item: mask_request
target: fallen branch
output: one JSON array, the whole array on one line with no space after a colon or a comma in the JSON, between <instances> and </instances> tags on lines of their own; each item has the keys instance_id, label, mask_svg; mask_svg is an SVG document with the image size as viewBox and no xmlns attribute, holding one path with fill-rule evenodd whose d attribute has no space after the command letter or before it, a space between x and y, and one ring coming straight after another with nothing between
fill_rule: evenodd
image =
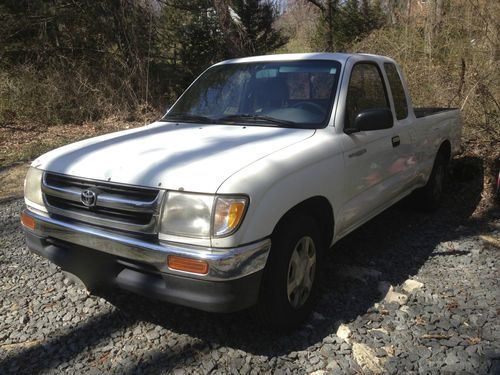
<instances>
[{"instance_id":1,"label":"fallen branch","mask_svg":"<svg viewBox=\"0 0 500 375\"><path fill-rule=\"evenodd\" d=\"M427 334L420 337L423 339L437 339L439 340L444 339L448 339L452 337L451 335L439 334Z\"/></svg>"},{"instance_id":2,"label":"fallen branch","mask_svg":"<svg viewBox=\"0 0 500 375\"><path fill-rule=\"evenodd\" d=\"M14 350L20 348L29 348L34 346L37 345L43 341L40 340L30 340L32 341L27 341L18 343L6 344L0 344L0 348L4 350Z\"/></svg>"},{"instance_id":3,"label":"fallen branch","mask_svg":"<svg viewBox=\"0 0 500 375\"><path fill-rule=\"evenodd\" d=\"M500 239L496 237L488 235L480 235L479 238L484 242L489 245L499 248L500 248Z\"/></svg>"}]
</instances>

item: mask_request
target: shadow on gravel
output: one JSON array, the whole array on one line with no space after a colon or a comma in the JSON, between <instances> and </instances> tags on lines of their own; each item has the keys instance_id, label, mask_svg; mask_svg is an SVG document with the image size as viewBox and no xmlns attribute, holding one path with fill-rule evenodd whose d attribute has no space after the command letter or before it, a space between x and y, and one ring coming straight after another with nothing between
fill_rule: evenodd
<instances>
[{"instance_id":1,"label":"shadow on gravel","mask_svg":"<svg viewBox=\"0 0 500 375\"><path fill-rule=\"evenodd\" d=\"M157 324L176 333L189 335L202 340L213 349L224 346L270 357L282 355L301 350L320 342L328 335L335 332L340 322L352 322L360 315L365 314L380 298L376 281L360 278L349 278L341 271L346 265L367 268L381 272L380 280L387 281L394 285L401 284L410 276L415 275L439 243L450 241L466 235L473 235L481 231L482 221L469 219L480 201L483 185L482 160L468 157L455 160L454 171L442 208L433 214L424 214L415 209L410 199L400 202L336 244L326 258L321 295L312 318L297 330L288 334L272 333L259 325L252 310L231 314L211 314L142 298L121 291L103 296L110 302L136 319ZM173 353L157 354L148 362L143 362L135 369L145 371L164 366ZM464 256L464 252L450 248L449 256ZM129 373L135 372L133 367Z\"/></svg>"},{"instance_id":2,"label":"shadow on gravel","mask_svg":"<svg viewBox=\"0 0 500 375\"><path fill-rule=\"evenodd\" d=\"M129 375L159 373L169 373L179 363L188 358L197 356L195 355L204 348L206 344L200 341L193 345L185 347L181 349L171 348L168 350L158 350L152 353L151 352L144 356L139 363L124 369L120 369L119 372L122 375ZM160 371L151 371L155 369Z\"/></svg>"},{"instance_id":3,"label":"shadow on gravel","mask_svg":"<svg viewBox=\"0 0 500 375\"><path fill-rule=\"evenodd\" d=\"M109 338L110 335L117 331L133 324L136 319L128 317L119 310L118 310L98 316L90 320L71 329L67 332L45 342L20 351L0 362L0 369L4 369L11 372L35 374L40 373L46 370L55 368L62 363L68 362L86 349L96 345L102 340Z\"/></svg>"},{"instance_id":4,"label":"shadow on gravel","mask_svg":"<svg viewBox=\"0 0 500 375\"><path fill-rule=\"evenodd\" d=\"M68 361L87 348L97 344L115 331L131 325L136 321L147 321L161 326L178 334L187 334L200 340L200 347L215 349L225 346L255 354L273 357L304 349L319 343L328 335L335 332L341 322L352 322L360 315L365 314L380 298L376 281L369 279L346 277L344 270L347 266L356 266L378 271L382 274L378 279L397 285L418 272L439 243L478 233L483 222L469 219L480 201L483 187L482 160L473 158L462 158L455 162L455 172L442 207L438 212L429 215L418 212L409 200L402 201L336 244L325 259L321 295L311 319L298 329L288 334L272 333L259 325L252 310L231 314L211 314L147 299L121 291L115 291L101 295L121 310L97 318L75 328L70 332L43 345L27 349L0 364L1 368L9 368L14 363L29 363L31 358L46 358L45 362L37 364L40 371L57 366L62 361ZM173 348L146 353L140 363L126 370L130 375L139 371L147 373L158 368L170 368L184 358L196 355L197 345L180 350ZM449 256L464 256L463 252L450 248ZM74 345L66 347L70 341Z\"/></svg>"}]
</instances>

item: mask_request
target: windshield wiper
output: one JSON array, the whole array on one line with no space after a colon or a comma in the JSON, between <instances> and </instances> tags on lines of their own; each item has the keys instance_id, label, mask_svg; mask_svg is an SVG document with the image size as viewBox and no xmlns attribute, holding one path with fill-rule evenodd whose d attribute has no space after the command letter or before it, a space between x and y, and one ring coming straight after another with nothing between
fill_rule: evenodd
<instances>
[{"instance_id":1,"label":"windshield wiper","mask_svg":"<svg viewBox=\"0 0 500 375\"><path fill-rule=\"evenodd\" d=\"M215 120L217 122L233 122L240 121L263 122L268 124L279 125L292 126L296 126L296 123L292 121L283 120L268 116L262 115L239 114L237 115L231 115L222 117Z\"/></svg>"},{"instance_id":2,"label":"windshield wiper","mask_svg":"<svg viewBox=\"0 0 500 375\"><path fill-rule=\"evenodd\" d=\"M175 114L169 115L167 114L166 116L162 118L162 120L167 121L183 121L188 122L207 123L214 123L214 120L208 117L199 115L183 114Z\"/></svg>"}]
</instances>

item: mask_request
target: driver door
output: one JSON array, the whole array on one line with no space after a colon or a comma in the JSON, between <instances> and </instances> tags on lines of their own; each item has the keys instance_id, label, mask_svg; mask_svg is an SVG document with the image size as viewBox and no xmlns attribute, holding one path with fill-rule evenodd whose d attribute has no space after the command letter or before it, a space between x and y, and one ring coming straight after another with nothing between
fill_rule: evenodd
<instances>
[{"instance_id":1,"label":"driver door","mask_svg":"<svg viewBox=\"0 0 500 375\"><path fill-rule=\"evenodd\" d=\"M345 168L344 193L345 200L340 231L347 231L372 217L379 208L395 197L396 193L391 187L391 180L395 170L391 167L398 157L393 145L394 128L384 129L358 132L350 134L342 133L343 141L342 140ZM349 127L353 122L357 114L366 109L383 108L390 108L387 92L381 70L376 62L362 61L355 64L352 68L347 92L344 124L344 129Z\"/></svg>"}]
</instances>

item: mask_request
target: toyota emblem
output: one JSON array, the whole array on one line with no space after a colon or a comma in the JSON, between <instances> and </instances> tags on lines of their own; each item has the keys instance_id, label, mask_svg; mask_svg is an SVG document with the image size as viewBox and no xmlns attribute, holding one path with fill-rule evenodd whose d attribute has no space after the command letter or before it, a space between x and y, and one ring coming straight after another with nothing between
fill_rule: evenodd
<instances>
[{"instance_id":1,"label":"toyota emblem","mask_svg":"<svg viewBox=\"0 0 500 375\"><path fill-rule=\"evenodd\" d=\"M93 191L89 189L87 189L82 191L81 196L81 201L84 206L88 207L92 207L96 205L97 199L97 194Z\"/></svg>"}]
</instances>

